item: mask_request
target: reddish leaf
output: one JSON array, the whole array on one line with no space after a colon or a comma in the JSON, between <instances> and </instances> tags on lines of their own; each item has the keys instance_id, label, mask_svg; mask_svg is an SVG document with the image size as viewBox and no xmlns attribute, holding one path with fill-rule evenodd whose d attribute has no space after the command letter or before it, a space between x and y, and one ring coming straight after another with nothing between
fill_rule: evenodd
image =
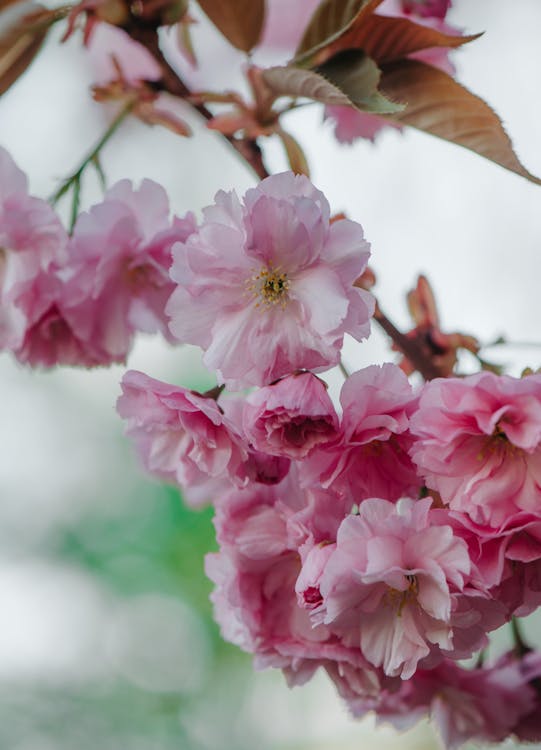
<instances>
[{"instance_id":1,"label":"reddish leaf","mask_svg":"<svg viewBox=\"0 0 541 750\"><path fill-rule=\"evenodd\" d=\"M31 63L37 54L50 27L59 18L58 11L45 9L34 5L32 12L23 16L18 15L11 23L8 22L0 34L0 96L21 76Z\"/></svg>"},{"instance_id":2,"label":"reddish leaf","mask_svg":"<svg viewBox=\"0 0 541 750\"><path fill-rule=\"evenodd\" d=\"M321 48L339 38L351 25L355 21L373 12L383 0L323 0L317 8L310 21L297 48L295 61L304 60Z\"/></svg>"},{"instance_id":3,"label":"reddish leaf","mask_svg":"<svg viewBox=\"0 0 541 750\"><path fill-rule=\"evenodd\" d=\"M0 12L4 10L8 7L17 3L25 1L23 0L0 0Z\"/></svg>"},{"instance_id":4,"label":"reddish leaf","mask_svg":"<svg viewBox=\"0 0 541 750\"><path fill-rule=\"evenodd\" d=\"M309 177L310 173L307 160L303 150L295 138L288 133L282 130L279 130L278 134L282 141L285 150L289 165L292 171L297 174L303 174Z\"/></svg>"},{"instance_id":5,"label":"reddish leaf","mask_svg":"<svg viewBox=\"0 0 541 750\"><path fill-rule=\"evenodd\" d=\"M380 85L381 90L392 99L407 104L402 112L392 115L392 120L401 124L408 125L466 148L537 184L541 184L541 180L527 171L518 159L500 120L493 110L481 99L470 92L446 73L429 65L413 60L404 60L383 67Z\"/></svg>"},{"instance_id":6,"label":"reddish leaf","mask_svg":"<svg viewBox=\"0 0 541 750\"><path fill-rule=\"evenodd\" d=\"M248 52L256 45L260 38L265 14L265 0L198 0L199 4L205 13L232 45L243 51Z\"/></svg>"},{"instance_id":7,"label":"reddish leaf","mask_svg":"<svg viewBox=\"0 0 541 750\"><path fill-rule=\"evenodd\" d=\"M455 48L478 38L480 34L465 36L447 35L435 29L412 22L409 19L372 14L355 21L347 31L332 46L332 52L349 48L361 48L379 64L393 62L421 50L436 47Z\"/></svg>"}]
</instances>

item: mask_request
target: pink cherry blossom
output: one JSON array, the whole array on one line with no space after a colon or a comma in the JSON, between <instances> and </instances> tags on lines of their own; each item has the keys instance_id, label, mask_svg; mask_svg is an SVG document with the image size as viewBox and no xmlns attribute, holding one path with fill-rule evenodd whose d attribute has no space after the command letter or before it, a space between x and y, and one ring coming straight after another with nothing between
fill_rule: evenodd
<instances>
[{"instance_id":1,"label":"pink cherry blossom","mask_svg":"<svg viewBox=\"0 0 541 750\"><path fill-rule=\"evenodd\" d=\"M33 324L44 312L46 307L38 291L39 286L56 265L62 264L65 259L67 235L53 209L44 201L29 195L26 176L16 165L10 155L0 147L0 348L13 349L22 345L27 326Z\"/></svg>"},{"instance_id":2,"label":"pink cherry blossom","mask_svg":"<svg viewBox=\"0 0 541 750\"><path fill-rule=\"evenodd\" d=\"M409 418L416 405L416 398L406 376L397 366L388 363L381 366L373 365L352 374L345 382L341 392L340 399L343 411L340 440L327 447L315 450L300 468L302 481L307 484L315 483L349 492L356 503L367 497L384 497L393 501L405 495L418 496L421 481L408 454L412 441L409 431Z\"/></svg>"},{"instance_id":3,"label":"pink cherry blossom","mask_svg":"<svg viewBox=\"0 0 541 750\"><path fill-rule=\"evenodd\" d=\"M304 684L320 666L337 677L347 674L350 682L361 695L376 695L380 686L381 672L367 663L359 649L346 646L324 625L312 626L307 611L297 605L295 582L301 568L297 551L298 537L291 533L290 522L303 502L303 495L287 477L282 484L270 487L254 486L222 496L217 504L215 522L220 552L206 557L206 572L217 586L212 595L216 617L224 637L253 654L256 668L273 667L283 669L290 685Z\"/></svg>"},{"instance_id":4,"label":"pink cherry blossom","mask_svg":"<svg viewBox=\"0 0 541 750\"><path fill-rule=\"evenodd\" d=\"M302 372L284 378L272 385L260 389L249 395L244 406L243 417L244 432L248 440L260 451L299 459L305 457L318 445L328 443L337 436L338 418L324 383L312 373Z\"/></svg>"},{"instance_id":5,"label":"pink cherry blossom","mask_svg":"<svg viewBox=\"0 0 541 750\"><path fill-rule=\"evenodd\" d=\"M329 206L324 196L303 176L287 172L267 178L246 193L242 204L234 192L217 194L214 205L205 209L202 226L185 241L174 246L171 274L177 286L167 306L172 333L181 341L200 345L205 350L204 361L233 390L249 385L264 385L300 369L324 370L337 363L344 333L349 333L360 341L368 335L373 299L369 293L352 285L365 267L370 253L360 225L347 219L329 223Z\"/></svg>"},{"instance_id":6,"label":"pink cherry blossom","mask_svg":"<svg viewBox=\"0 0 541 750\"><path fill-rule=\"evenodd\" d=\"M171 260L171 245L178 240L184 240L195 228L195 221L192 215L170 222L168 200L163 188L149 180L144 180L137 191L127 179L111 187L103 201L78 217L70 244L70 282L71 294L68 302L71 322L84 340L98 344L113 358L122 360L128 355L134 331L169 333L164 311L166 302L174 287L168 273ZM93 311L87 312L90 304Z\"/></svg>"},{"instance_id":7,"label":"pink cherry blossom","mask_svg":"<svg viewBox=\"0 0 541 750\"><path fill-rule=\"evenodd\" d=\"M248 455L234 433L229 428L227 422L214 400L180 387L161 382L136 371L129 371L123 376L122 385L123 395L118 399L117 410L121 417L126 420L126 431L134 441L141 459L149 472L163 479L181 484L198 486L204 478L224 479L227 486L227 478L234 475Z\"/></svg>"},{"instance_id":8,"label":"pink cherry blossom","mask_svg":"<svg viewBox=\"0 0 541 750\"><path fill-rule=\"evenodd\" d=\"M511 658L491 667L472 669L465 669L450 663L445 663L423 677L433 683L433 695L430 706L430 714L448 750L457 750L467 741L488 742L501 742L511 733L521 718L529 713L535 705L535 694L521 673L519 661Z\"/></svg>"},{"instance_id":9,"label":"pink cherry blossom","mask_svg":"<svg viewBox=\"0 0 541 750\"><path fill-rule=\"evenodd\" d=\"M336 548L328 561L320 582L323 622L341 633L345 644L359 644L366 659L376 666L381 666L387 675L409 679L415 672L418 662L429 655L434 645L447 650L452 649L453 634L451 620L454 593L461 591L470 569L470 563L465 542L455 537L450 526L431 525L429 510L431 500L401 500L397 505L381 499L367 499L360 505L359 514L346 517L338 531Z\"/></svg>"},{"instance_id":10,"label":"pink cherry blossom","mask_svg":"<svg viewBox=\"0 0 541 750\"><path fill-rule=\"evenodd\" d=\"M498 528L520 511L539 512L541 497L541 375L536 374L520 379L483 372L463 379L453 378L435 380L425 386L417 412L412 418L412 432L418 437L411 449L411 455L427 485L440 493L442 500L452 508L467 514L477 523Z\"/></svg>"}]
</instances>

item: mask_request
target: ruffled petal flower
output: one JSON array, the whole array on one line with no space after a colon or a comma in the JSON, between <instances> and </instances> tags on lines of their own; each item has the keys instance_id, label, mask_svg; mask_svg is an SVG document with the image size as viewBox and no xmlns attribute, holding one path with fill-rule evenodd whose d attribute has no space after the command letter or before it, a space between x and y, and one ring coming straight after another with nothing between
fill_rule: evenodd
<instances>
[{"instance_id":1,"label":"ruffled petal flower","mask_svg":"<svg viewBox=\"0 0 541 750\"><path fill-rule=\"evenodd\" d=\"M303 176L284 173L264 179L257 187L248 191L242 204L234 193L217 193L214 205L205 209L202 226L185 241L174 246L171 276L178 285L167 305L171 331L179 340L199 345L205 349L204 361L230 389L237 390L250 385L264 385L301 369L322 371L337 363L344 333L349 333L360 339L368 335L373 303L372 296L352 285L366 266L370 251L360 226L345 219L330 225L330 209L324 196Z\"/></svg>"}]
</instances>

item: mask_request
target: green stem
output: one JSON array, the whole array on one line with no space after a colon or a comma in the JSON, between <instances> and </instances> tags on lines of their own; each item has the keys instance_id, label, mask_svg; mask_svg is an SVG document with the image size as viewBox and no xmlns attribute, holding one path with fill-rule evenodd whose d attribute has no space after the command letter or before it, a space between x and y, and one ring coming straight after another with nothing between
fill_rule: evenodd
<instances>
[{"instance_id":1,"label":"green stem","mask_svg":"<svg viewBox=\"0 0 541 750\"><path fill-rule=\"evenodd\" d=\"M341 358L338 363L338 366L346 380L349 378L350 374L344 364Z\"/></svg>"},{"instance_id":2,"label":"green stem","mask_svg":"<svg viewBox=\"0 0 541 750\"><path fill-rule=\"evenodd\" d=\"M517 656L521 657L528 653L531 649L527 644L523 636L522 631L517 618L513 616L511 619L511 627L513 636L514 644L514 649Z\"/></svg>"},{"instance_id":3,"label":"green stem","mask_svg":"<svg viewBox=\"0 0 541 750\"><path fill-rule=\"evenodd\" d=\"M99 165L99 155L101 150L107 143L133 108L135 104L135 100L130 100L117 114L108 127L102 136L96 144L83 160L77 170L67 178L63 182L56 192L49 198L50 202L54 205L73 187L72 206L70 220L70 234L73 229L78 213L79 208L81 180L83 173L89 164ZM104 177L100 167L98 165L97 169L100 177Z\"/></svg>"}]
</instances>

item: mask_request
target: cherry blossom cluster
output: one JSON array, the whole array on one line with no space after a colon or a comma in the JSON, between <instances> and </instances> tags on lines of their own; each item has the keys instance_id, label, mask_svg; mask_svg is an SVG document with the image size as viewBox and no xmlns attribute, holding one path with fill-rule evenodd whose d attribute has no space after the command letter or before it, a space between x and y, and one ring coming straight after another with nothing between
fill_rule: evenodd
<instances>
[{"instance_id":1,"label":"cherry blossom cluster","mask_svg":"<svg viewBox=\"0 0 541 750\"><path fill-rule=\"evenodd\" d=\"M164 307L175 286L169 275L172 243L184 239L196 227L193 215L170 220L168 198L162 187L146 179L136 191L128 180L121 180L107 192L103 201L78 217L72 235L68 236L53 208L46 201L29 195L26 177L4 149L0 149L0 348L12 352L19 361L32 366L75 365L90 367L125 361L136 331L159 332L171 339Z\"/></svg>"},{"instance_id":2,"label":"cherry blossom cluster","mask_svg":"<svg viewBox=\"0 0 541 750\"><path fill-rule=\"evenodd\" d=\"M533 612L541 603L541 373L518 379L486 372L464 377L439 378L414 389L401 369L392 363L365 367L346 378L336 405L319 374L337 364L345 334L366 338L374 306L372 296L356 283L366 268L370 250L359 224L346 219L332 220L326 198L304 177L286 173L265 179L240 200L235 193L219 192L197 229L173 246L171 276L176 285L165 307L175 339L201 346L207 366L216 373L219 386L202 395L131 370L124 376L118 410L148 472L183 487L188 503L213 502L219 552L207 556L206 572L216 586L212 597L223 636L254 655L256 668L282 668L290 685L302 685L320 668L326 671L355 717L374 710L379 718L404 728L430 713L449 749L469 740L501 741L511 734L524 739L540 739L540 656L524 647L487 664L466 669L460 661L484 651L489 633L510 620Z\"/></svg>"},{"instance_id":3,"label":"cherry blossom cluster","mask_svg":"<svg viewBox=\"0 0 541 750\"><path fill-rule=\"evenodd\" d=\"M128 370L117 408L148 472L181 487L189 504L214 503L219 552L207 556L207 573L216 586L212 599L224 637L254 655L256 667L280 667L291 685L303 684L320 668L326 671L355 717L372 711L401 728L430 713L449 748L458 748L465 740L539 739L541 656L524 646L492 663L467 669L459 662L486 649L489 633L512 619L532 613L541 605L541 373L515 378L486 371L465 377L439 378L414 389L403 370L394 364L372 365L346 377L338 403L333 403L321 374L338 364L345 334L362 341L369 335L375 300L362 284L371 250L358 223L332 215L326 198L306 177L288 172L266 178L242 197L220 191L198 225L193 214L171 219L164 189L147 180L136 191L127 180L114 185L99 204L79 216L70 237L48 203L29 195L26 178L3 149L0 153L0 224L2 256L2 345L30 365L101 365L126 359L135 331L160 332L170 341L200 345L220 385L202 394Z\"/></svg>"}]
</instances>

